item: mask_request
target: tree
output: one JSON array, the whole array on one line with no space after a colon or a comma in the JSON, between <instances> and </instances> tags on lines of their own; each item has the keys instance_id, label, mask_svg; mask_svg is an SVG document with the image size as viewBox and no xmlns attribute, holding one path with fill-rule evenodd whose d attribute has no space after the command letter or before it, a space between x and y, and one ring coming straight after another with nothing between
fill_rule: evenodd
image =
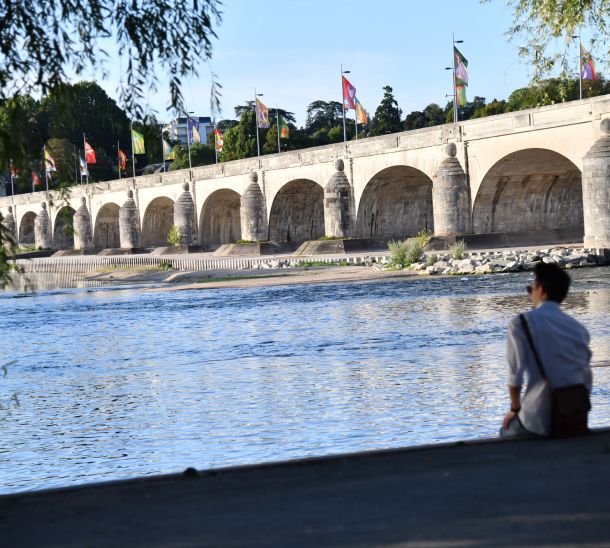
<instances>
[{"instance_id":1,"label":"tree","mask_svg":"<svg viewBox=\"0 0 610 548\"><path fill-rule=\"evenodd\" d=\"M191 147L191 163L192 167L214 164L216 159L215 151L214 148L204 144L193 144ZM189 168L188 153L188 147L185 145L176 145L174 148L174 158L169 167L170 171Z\"/></svg>"},{"instance_id":2,"label":"tree","mask_svg":"<svg viewBox=\"0 0 610 548\"><path fill-rule=\"evenodd\" d=\"M384 95L380 104L377 108L371 126L371 135L383 135L402 131L401 110L398 106L398 104L393 95L393 89L389 86L383 87Z\"/></svg>"},{"instance_id":3,"label":"tree","mask_svg":"<svg viewBox=\"0 0 610 548\"><path fill-rule=\"evenodd\" d=\"M262 152L265 154L271 154L278 153L278 140L277 138L278 134L277 129L277 125L273 123L267 132L266 139L262 146Z\"/></svg>"},{"instance_id":4,"label":"tree","mask_svg":"<svg viewBox=\"0 0 610 548\"><path fill-rule=\"evenodd\" d=\"M343 111L341 102L316 100L308 105L306 112L307 116L306 121L306 129L312 134L323 129L328 130L342 123L342 119Z\"/></svg>"},{"instance_id":5,"label":"tree","mask_svg":"<svg viewBox=\"0 0 610 548\"><path fill-rule=\"evenodd\" d=\"M76 147L67 139L62 139L52 138L46 142L46 149L55 161L56 172L52 174L52 180L54 184L49 187L56 187L58 183L69 184L74 184L78 177L78 171L77 157Z\"/></svg>"},{"instance_id":6,"label":"tree","mask_svg":"<svg viewBox=\"0 0 610 548\"><path fill-rule=\"evenodd\" d=\"M578 36L580 28L589 28L592 33L592 43L606 45L607 50L599 57L607 59L610 54L610 0L506 0L513 13L513 23L507 34L513 39L526 42L519 49L520 55L528 60L534 70L534 80L538 81L556 67L561 67L563 78L572 72L573 57Z\"/></svg>"},{"instance_id":7,"label":"tree","mask_svg":"<svg viewBox=\"0 0 610 548\"><path fill-rule=\"evenodd\" d=\"M224 146L219 158L223 162L255 156L257 155L255 115L254 110L243 111L239 124L224 133ZM259 136L263 142L266 136L266 130L258 130L261 132Z\"/></svg>"}]
</instances>

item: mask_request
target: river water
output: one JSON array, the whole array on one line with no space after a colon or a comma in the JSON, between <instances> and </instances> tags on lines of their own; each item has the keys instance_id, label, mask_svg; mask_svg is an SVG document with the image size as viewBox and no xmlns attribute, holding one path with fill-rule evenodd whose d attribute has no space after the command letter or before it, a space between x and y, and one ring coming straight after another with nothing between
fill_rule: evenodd
<instances>
[{"instance_id":1,"label":"river water","mask_svg":"<svg viewBox=\"0 0 610 548\"><path fill-rule=\"evenodd\" d=\"M192 291L152 292L137 288L102 288L41 291L28 297L9 292L0 293L0 365L14 360L0 384L0 395L5 409L0 410L0 492L4 493L178 471L187 467L206 468L456 440L495 437L506 407L505 329L508 318L529 306L525 290L530 273L484 276L405 279L385 282ZM609 425L610 359L610 268L573 270L574 285L565 308L587 325L592 337L595 384L591 425ZM8 400L16 393L19 406Z\"/></svg>"}]
</instances>

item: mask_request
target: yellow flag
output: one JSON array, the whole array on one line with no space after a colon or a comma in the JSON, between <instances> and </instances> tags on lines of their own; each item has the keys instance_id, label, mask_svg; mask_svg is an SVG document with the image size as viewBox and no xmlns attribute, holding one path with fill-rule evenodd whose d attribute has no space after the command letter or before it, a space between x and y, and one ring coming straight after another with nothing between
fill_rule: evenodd
<instances>
[{"instance_id":1,"label":"yellow flag","mask_svg":"<svg viewBox=\"0 0 610 548\"><path fill-rule=\"evenodd\" d=\"M133 154L145 154L145 150L144 139L143 135L132 129Z\"/></svg>"}]
</instances>

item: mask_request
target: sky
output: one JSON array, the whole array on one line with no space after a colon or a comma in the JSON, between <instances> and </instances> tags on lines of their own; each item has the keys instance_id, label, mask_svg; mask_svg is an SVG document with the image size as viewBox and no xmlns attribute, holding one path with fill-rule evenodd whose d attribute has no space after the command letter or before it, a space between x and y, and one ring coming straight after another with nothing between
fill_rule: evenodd
<instances>
[{"instance_id":1,"label":"sky","mask_svg":"<svg viewBox=\"0 0 610 548\"><path fill-rule=\"evenodd\" d=\"M506 99L512 91L528 84L532 71L518 56L518 42L510 42L505 34L511 23L511 13L504 0L492 0L484 4L477 0L349 0L224 0L222 24L218 27L211 63L201 63L199 77L185 81L183 90L188 110L200 116L210 115L210 69L214 71L223 87L220 119L235 118L233 107L253 99L255 87L267 106L283 108L295 114L298 126L304 125L307 105L316 99L341 101L340 67L350 71L348 78L357 90L357 98L372 115L382 99L384 86L390 85L404 116L414 110L421 110L432 102L444 106L452 93L452 75L444 68L452 64L452 34L464 43L457 45L469 63L468 100L477 95L488 99ZM161 121L170 120L167 82L162 79L158 94L149 93L148 102ZM115 62L107 81L100 82L112 98L118 98L119 72ZM578 53L575 49L575 72Z\"/></svg>"}]
</instances>

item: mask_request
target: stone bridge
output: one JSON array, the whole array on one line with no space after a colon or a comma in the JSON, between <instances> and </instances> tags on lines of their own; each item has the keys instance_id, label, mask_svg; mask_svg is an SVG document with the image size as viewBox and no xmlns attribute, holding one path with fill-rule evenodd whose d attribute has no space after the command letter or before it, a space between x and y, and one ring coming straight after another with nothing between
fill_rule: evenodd
<instances>
[{"instance_id":1,"label":"stone bridge","mask_svg":"<svg viewBox=\"0 0 610 548\"><path fill-rule=\"evenodd\" d=\"M384 239L408 237L425 228L439 236L528 232L542 237L551 230L572 231L584 237L585 247L610 248L610 96L605 96L418 130L173 172L73 187L66 203L57 192L38 192L0 199L0 213L21 244L57 249L143 248L165 245L172 225L180 227L181 243L210 249L239 240L299 243L324 236Z\"/></svg>"}]
</instances>

